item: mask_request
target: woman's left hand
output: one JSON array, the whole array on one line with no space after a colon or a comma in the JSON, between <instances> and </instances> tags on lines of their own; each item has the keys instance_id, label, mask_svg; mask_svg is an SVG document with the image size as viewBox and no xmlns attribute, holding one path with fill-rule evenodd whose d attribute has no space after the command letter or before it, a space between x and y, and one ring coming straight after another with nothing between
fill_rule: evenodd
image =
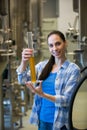
<instances>
[{"instance_id":1,"label":"woman's left hand","mask_svg":"<svg viewBox=\"0 0 87 130\"><path fill-rule=\"evenodd\" d=\"M34 84L30 81L29 81L25 83L28 88L30 89L32 93L35 93L41 96L43 95L42 87L41 83L42 85L42 81L39 81L39 85L35 87Z\"/></svg>"}]
</instances>

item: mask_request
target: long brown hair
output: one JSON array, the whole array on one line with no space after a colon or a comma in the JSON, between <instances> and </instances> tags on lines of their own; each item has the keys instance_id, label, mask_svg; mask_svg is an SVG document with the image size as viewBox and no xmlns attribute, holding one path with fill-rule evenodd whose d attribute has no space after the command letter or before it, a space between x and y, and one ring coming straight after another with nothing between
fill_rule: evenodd
<instances>
[{"instance_id":1,"label":"long brown hair","mask_svg":"<svg viewBox=\"0 0 87 130\"><path fill-rule=\"evenodd\" d=\"M39 77L39 80L45 80L48 76L51 71L53 66L55 63L55 58L52 54L48 62L42 71ZM61 32L57 30L53 30L55 31L50 32L47 37L47 42L48 40L48 39L51 35L55 34L59 36L60 36L61 39L65 42L66 41L65 38L64 34Z\"/></svg>"}]
</instances>

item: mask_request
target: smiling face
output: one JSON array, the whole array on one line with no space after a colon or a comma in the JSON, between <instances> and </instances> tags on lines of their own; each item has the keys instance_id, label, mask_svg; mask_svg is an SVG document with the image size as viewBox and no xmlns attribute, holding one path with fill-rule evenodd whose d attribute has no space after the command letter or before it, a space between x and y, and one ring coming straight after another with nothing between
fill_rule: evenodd
<instances>
[{"instance_id":1,"label":"smiling face","mask_svg":"<svg viewBox=\"0 0 87 130\"><path fill-rule=\"evenodd\" d=\"M53 34L49 36L48 39L48 44L51 55L52 55L57 58L60 59L65 58L66 45L66 41L63 41L61 37L57 34Z\"/></svg>"}]
</instances>

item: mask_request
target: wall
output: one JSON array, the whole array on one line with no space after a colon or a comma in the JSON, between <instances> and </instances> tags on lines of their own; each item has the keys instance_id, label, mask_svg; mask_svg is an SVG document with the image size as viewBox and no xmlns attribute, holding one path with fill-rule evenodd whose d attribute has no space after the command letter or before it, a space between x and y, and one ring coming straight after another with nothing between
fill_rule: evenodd
<instances>
[{"instance_id":1,"label":"wall","mask_svg":"<svg viewBox=\"0 0 87 130\"><path fill-rule=\"evenodd\" d=\"M69 24L73 25L75 18L75 16L78 14L74 12L73 9L73 0L60 0L59 3L59 12L58 25L58 29L65 33L69 27L68 23L71 23Z\"/></svg>"},{"instance_id":2,"label":"wall","mask_svg":"<svg viewBox=\"0 0 87 130\"><path fill-rule=\"evenodd\" d=\"M44 9L43 13L43 17L46 18L53 18L58 17L58 6L59 0L45 0L47 1L43 1L43 11ZM56 5L57 5L57 6L56 7Z\"/></svg>"}]
</instances>

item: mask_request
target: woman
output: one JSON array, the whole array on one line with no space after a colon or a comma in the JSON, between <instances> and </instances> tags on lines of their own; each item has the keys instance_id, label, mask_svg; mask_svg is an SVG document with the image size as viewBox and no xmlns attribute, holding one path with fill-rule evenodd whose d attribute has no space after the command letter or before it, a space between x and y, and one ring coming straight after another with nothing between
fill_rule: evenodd
<instances>
[{"instance_id":1,"label":"woman","mask_svg":"<svg viewBox=\"0 0 87 130\"><path fill-rule=\"evenodd\" d=\"M36 88L31 81L27 81L29 80L29 76L28 69L26 69L28 58L32 55L33 51L32 49L24 49L22 53L22 60L20 65L17 70L18 74L18 79L20 83L24 83L24 81L26 85L34 94L35 92L34 103L32 109L31 117L30 118L30 122L33 124L37 124L38 126L38 130L68 130L68 112L69 104L71 96L72 93L79 80L80 76L80 70L78 66L75 63L71 63L70 61L68 61L65 54L67 45L65 38L62 32L58 31L53 31L48 35L47 39L49 50L51 54L51 55L50 59L39 63L36 66L36 74L37 78L40 82L37 86Z\"/></svg>"}]
</instances>

